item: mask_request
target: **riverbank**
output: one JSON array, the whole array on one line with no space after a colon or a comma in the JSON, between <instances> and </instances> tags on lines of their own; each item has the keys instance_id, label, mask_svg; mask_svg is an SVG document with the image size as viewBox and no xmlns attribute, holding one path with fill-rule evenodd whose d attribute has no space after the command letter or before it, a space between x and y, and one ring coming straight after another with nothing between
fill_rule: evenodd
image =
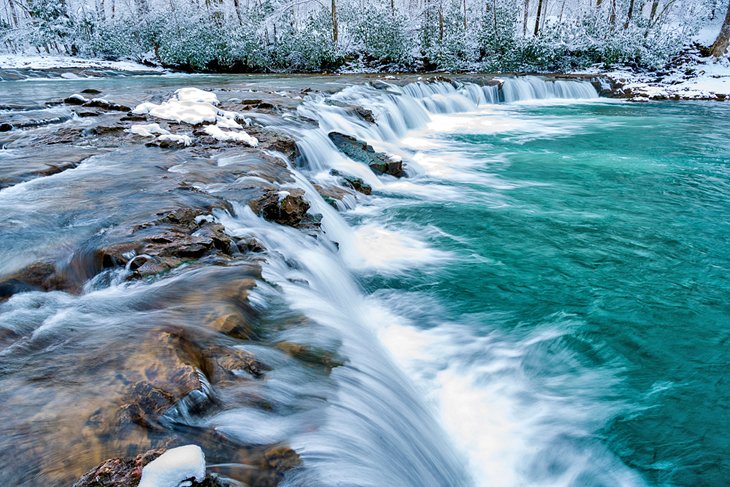
<instances>
[{"instance_id":1,"label":"riverbank","mask_svg":"<svg viewBox=\"0 0 730 487\"><path fill-rule=\"evenodd\" d=\"M331 74L332 78L344 76L350 78L395 80L399 79L412 80L421 77L447 77L464 80L474 79L477 84L507 76L537 76L545 78L587 80L591 81L602 96L629 99L634 101L663 100L711 100L724 101L730 99L730 60L701 57L698 52L691 51L679 57L670 65L663 69L652 70L632 68L595 67L587 70L565 73L440 73L367 73ZM0 80L59 78L69 79L106 77L117 75L155 75L172 74L176 71L133 62L120 62L57 56L36 56L0 55ZM308 73L299 76L324 76ZM267 75L253 74L254 77ZM297 76L290 74L281 76Z\"/></svg>"}]
</instances>

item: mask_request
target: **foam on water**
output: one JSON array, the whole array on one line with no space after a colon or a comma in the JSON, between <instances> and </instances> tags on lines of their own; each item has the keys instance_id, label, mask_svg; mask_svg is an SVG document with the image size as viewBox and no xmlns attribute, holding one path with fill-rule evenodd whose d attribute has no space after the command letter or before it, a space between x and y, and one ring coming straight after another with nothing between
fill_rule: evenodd
<instances>
[{"instance_id":1,"label":"foam on water","mask_svg":"<svg viewBox=\"0 0 730 487\"><path fill-rule=\"evenodd\" d=\"M351 358L351 366L332 371L341 389L322 428L311 434L299 435L297 442L309 467L290 479L292 484L409 485L640 485L642 480L613 456L593 435L622 405L605 401L606 391L618 380L612 370L592 371L577 365L564 346L559 360L545 353L545 346L558 347L565 330L580 325L556 317L555 324L525 336L504 336L495 332L476 335L469 325L443 322L422 310L431 309L438 313L439 304L395 292L364 297L349 272L369 269L387 273L421 264L438 265L447 255L426 246L428 229L391 230L378 216L378 209L403 204L402 195L419 201L461 199L466 192L452 183L475 182L507 191L515 186L476 172L486 163L444 146L436 135L471 130L487 132L524 132L532 121L481 105L527 98L595 97L595 90L587 83L569 82L546 83L538 79L504 81L501 88L445 83L417 83L401 87L390 85L348 88L332 97L339 102L364 106L373 111L378 124L370 125L317 97L300 110L321 123L304 145L306 164L317 173L332 167L363 177L354 163L337 152L325 135L332 129L365 140L377 148L398 153L409 165L415 179L374 183L378 196L367 206L351 213L365 220L352 230L340 217L326 213L322 224L329 236L339 235L339 252L320 243L294 249L278 228L262 229L267 246L298 262L297 271L309 285L301 287L282 264L271 260L264 276L281 287L294 307L341 337L344 355ZM530 369L541 360L572 364L547 374ZM240 216L227 222L227 227L268 225ZM547 123L540 129L546 137L575 128ZM428 451L427 469L419 456ZM455 466L468 463L468 475ZM442 424L453 443L439 430ZM310 199L318 198L317 193L307 192ZM337 231L327 230L336 221Z\"/></svg>"}]
</instances>

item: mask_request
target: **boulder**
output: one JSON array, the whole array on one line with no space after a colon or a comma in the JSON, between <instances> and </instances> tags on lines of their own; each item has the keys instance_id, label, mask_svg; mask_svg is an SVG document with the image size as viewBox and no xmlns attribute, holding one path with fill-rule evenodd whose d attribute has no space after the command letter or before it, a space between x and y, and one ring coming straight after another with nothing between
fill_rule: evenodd
<instances>
[{"instance_id":1,"label":"boulder","mask_svg":"<svg viewBox=\"0 0 730 487\"><path fill-rule=\"evenodd\" d=\"M111 111L120 111L127 112L131 111L131 108L127 106L111 102L107 100L99 98L96 98L82 104L85 107L93 107Z\"/></svg>"},{"instance_id":2,"label":"boulder","mask_svg":"<svg viewBox=\"0 0 730 487\"><path fill-rule=\"evenodd\" d=\"M304 198L304 191L297 188L284 191L267 190L261 198L254 200L249 203L254 212L268 220L285 225L293 226L297 226L301 224L305 218L305 216L310 207L309 203Z\"/></svg>"},{"instance_id":3,"label":"boulder","mask_svg":"<svg viewBox=\"0 0 730 487\"><path fill-rule=\"evenodd\" d=\"M388 174L397 177L403 177L405 174L402 161L394 159L385 153L377 152L370 145L365 142L348 135L337 132L330 132L328 135L337 148L353 160L367 164L376 174Z\"/></svg>"}]
</instances>

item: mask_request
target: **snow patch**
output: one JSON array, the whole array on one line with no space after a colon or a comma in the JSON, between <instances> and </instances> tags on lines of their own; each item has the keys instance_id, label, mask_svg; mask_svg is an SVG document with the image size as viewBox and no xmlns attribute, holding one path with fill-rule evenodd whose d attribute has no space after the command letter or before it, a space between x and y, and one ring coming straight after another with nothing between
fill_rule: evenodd
<instances>
[{"instance_id":1,"label":"snow patch","mask_svg":"<svg viewBox=\"0 0 730 487\"><path fill-rule=\"evenodd\" d=\"M162 71L162 69L131 62L108 61L59 56L34 56L7 54L0 54L0 69L35 69L39 70L48 69L78 68L79 69L102 69L131 72L139 72ZM75 79L79 77L72 73L65 73L61 76L67 79Z\"/></svg>"},{"instance_id":2,"label":"snow patch","mask_svg":"<svg viewBox=\"0 0 730 487\"><path fill-rule=\"evenodd\" d=\"M174 142L184 146L188 146L192 144L192 138L187 135L172 134L171 132L161 127L156 122L151 124L143 124L133 125L128 131L133 134L144 137L157 137L157 141L163 141Z\"/></svg>"},{"instance_id":3,"label":"snow patch","mask_svg":"<svg viewBox=\"0 0 730 487\"><path fill-rule=\"evenodd\" d=\"M154 137L158 135L168 135L172 134L167 130L162 128L156 122L151 124L144 124L132 125L129 132L135 135L146 137Z\"/></svg>"},{"instance_id":4,"label":"snow patch","mask_svg":"<svg viewBox=\"0 0 730 487\"><path fill-rule=\"evenodd\" d=\"M158 141L174 142L180 145L189 146L192 144L192 140L190 136L186 135L169 134L165 134L158 137Z\"/></svg>"},{"instance_id":5,"label":"snow patch","mask_svg":"<svg viewBox=\"0 0 730 487\"><path fill-rule=\"evenodd\" d=\"M203 452L198 445L187 445L181 447L170 449L143 468L139 487L177 487L182 483L193 478L199 482L204 481L206 470L206 465Z\"/></svg>"},{"instance_id":6,"label":"snow patch","mask_svg":"<svg viewBox=\"0 0 730 487\"><path fill-rule=\"evenodd\" d=\"M228 141L245 143L253 147L258 146L258 140L243 131L235 132L222 130L220 125L216 124L217 125L209 125L204 128L205 133L220 141Z\"/></svg>"},{"instance_id":7,"label":"snow patch","mask_svg":"<svg viewBox=\"0 0 730 487\"><path fill-rule=\"evenodd\" d=\"M601 73L622 84L624 92L630 92L634 101L644 101L648 99L670 99L674 98L689 99L725 99L730 98L730 61L723 59L704 58L697 56L692 56L687 62L675 67L661 76L651 72L639 73L628 70L618 70Z\"/></svg>"}]
</instances>

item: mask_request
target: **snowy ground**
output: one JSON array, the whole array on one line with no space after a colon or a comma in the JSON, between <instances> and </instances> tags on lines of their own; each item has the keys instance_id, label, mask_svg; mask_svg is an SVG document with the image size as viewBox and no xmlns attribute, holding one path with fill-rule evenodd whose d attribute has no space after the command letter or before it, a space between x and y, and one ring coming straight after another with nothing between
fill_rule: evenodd
<instances>
[{"instance_id":1,"label":"snowy ground","mask_svg":"<svg viewBox=\"0 0 730 487\"><path fill-rule=\"evenodd\" d=\"M132 62L110 61L87 59L71 57L57 56L35 56L8 54L0 54L0 69L35 69L39 70L54 69L99 69L131 72L154 71L161 71L161 68L152 67Z\"/></svg>"},{"instance_id":2,"label":"snowy ground","mask_svg":"<svg viewBox=\"0 0 730 487\"><path fill-rule=\"evenodd\" d=\"M629 70L602 71L598 70L590 70L590 74L600 74L613 80L619 87L619 94L638 101L649 99L709 99L730 100L730 63L728 59L715 60L711 58L702 58L698 56L689 56L686 61L670 69L653 72L636 72Z\"/></svg>"}]
</instances>

